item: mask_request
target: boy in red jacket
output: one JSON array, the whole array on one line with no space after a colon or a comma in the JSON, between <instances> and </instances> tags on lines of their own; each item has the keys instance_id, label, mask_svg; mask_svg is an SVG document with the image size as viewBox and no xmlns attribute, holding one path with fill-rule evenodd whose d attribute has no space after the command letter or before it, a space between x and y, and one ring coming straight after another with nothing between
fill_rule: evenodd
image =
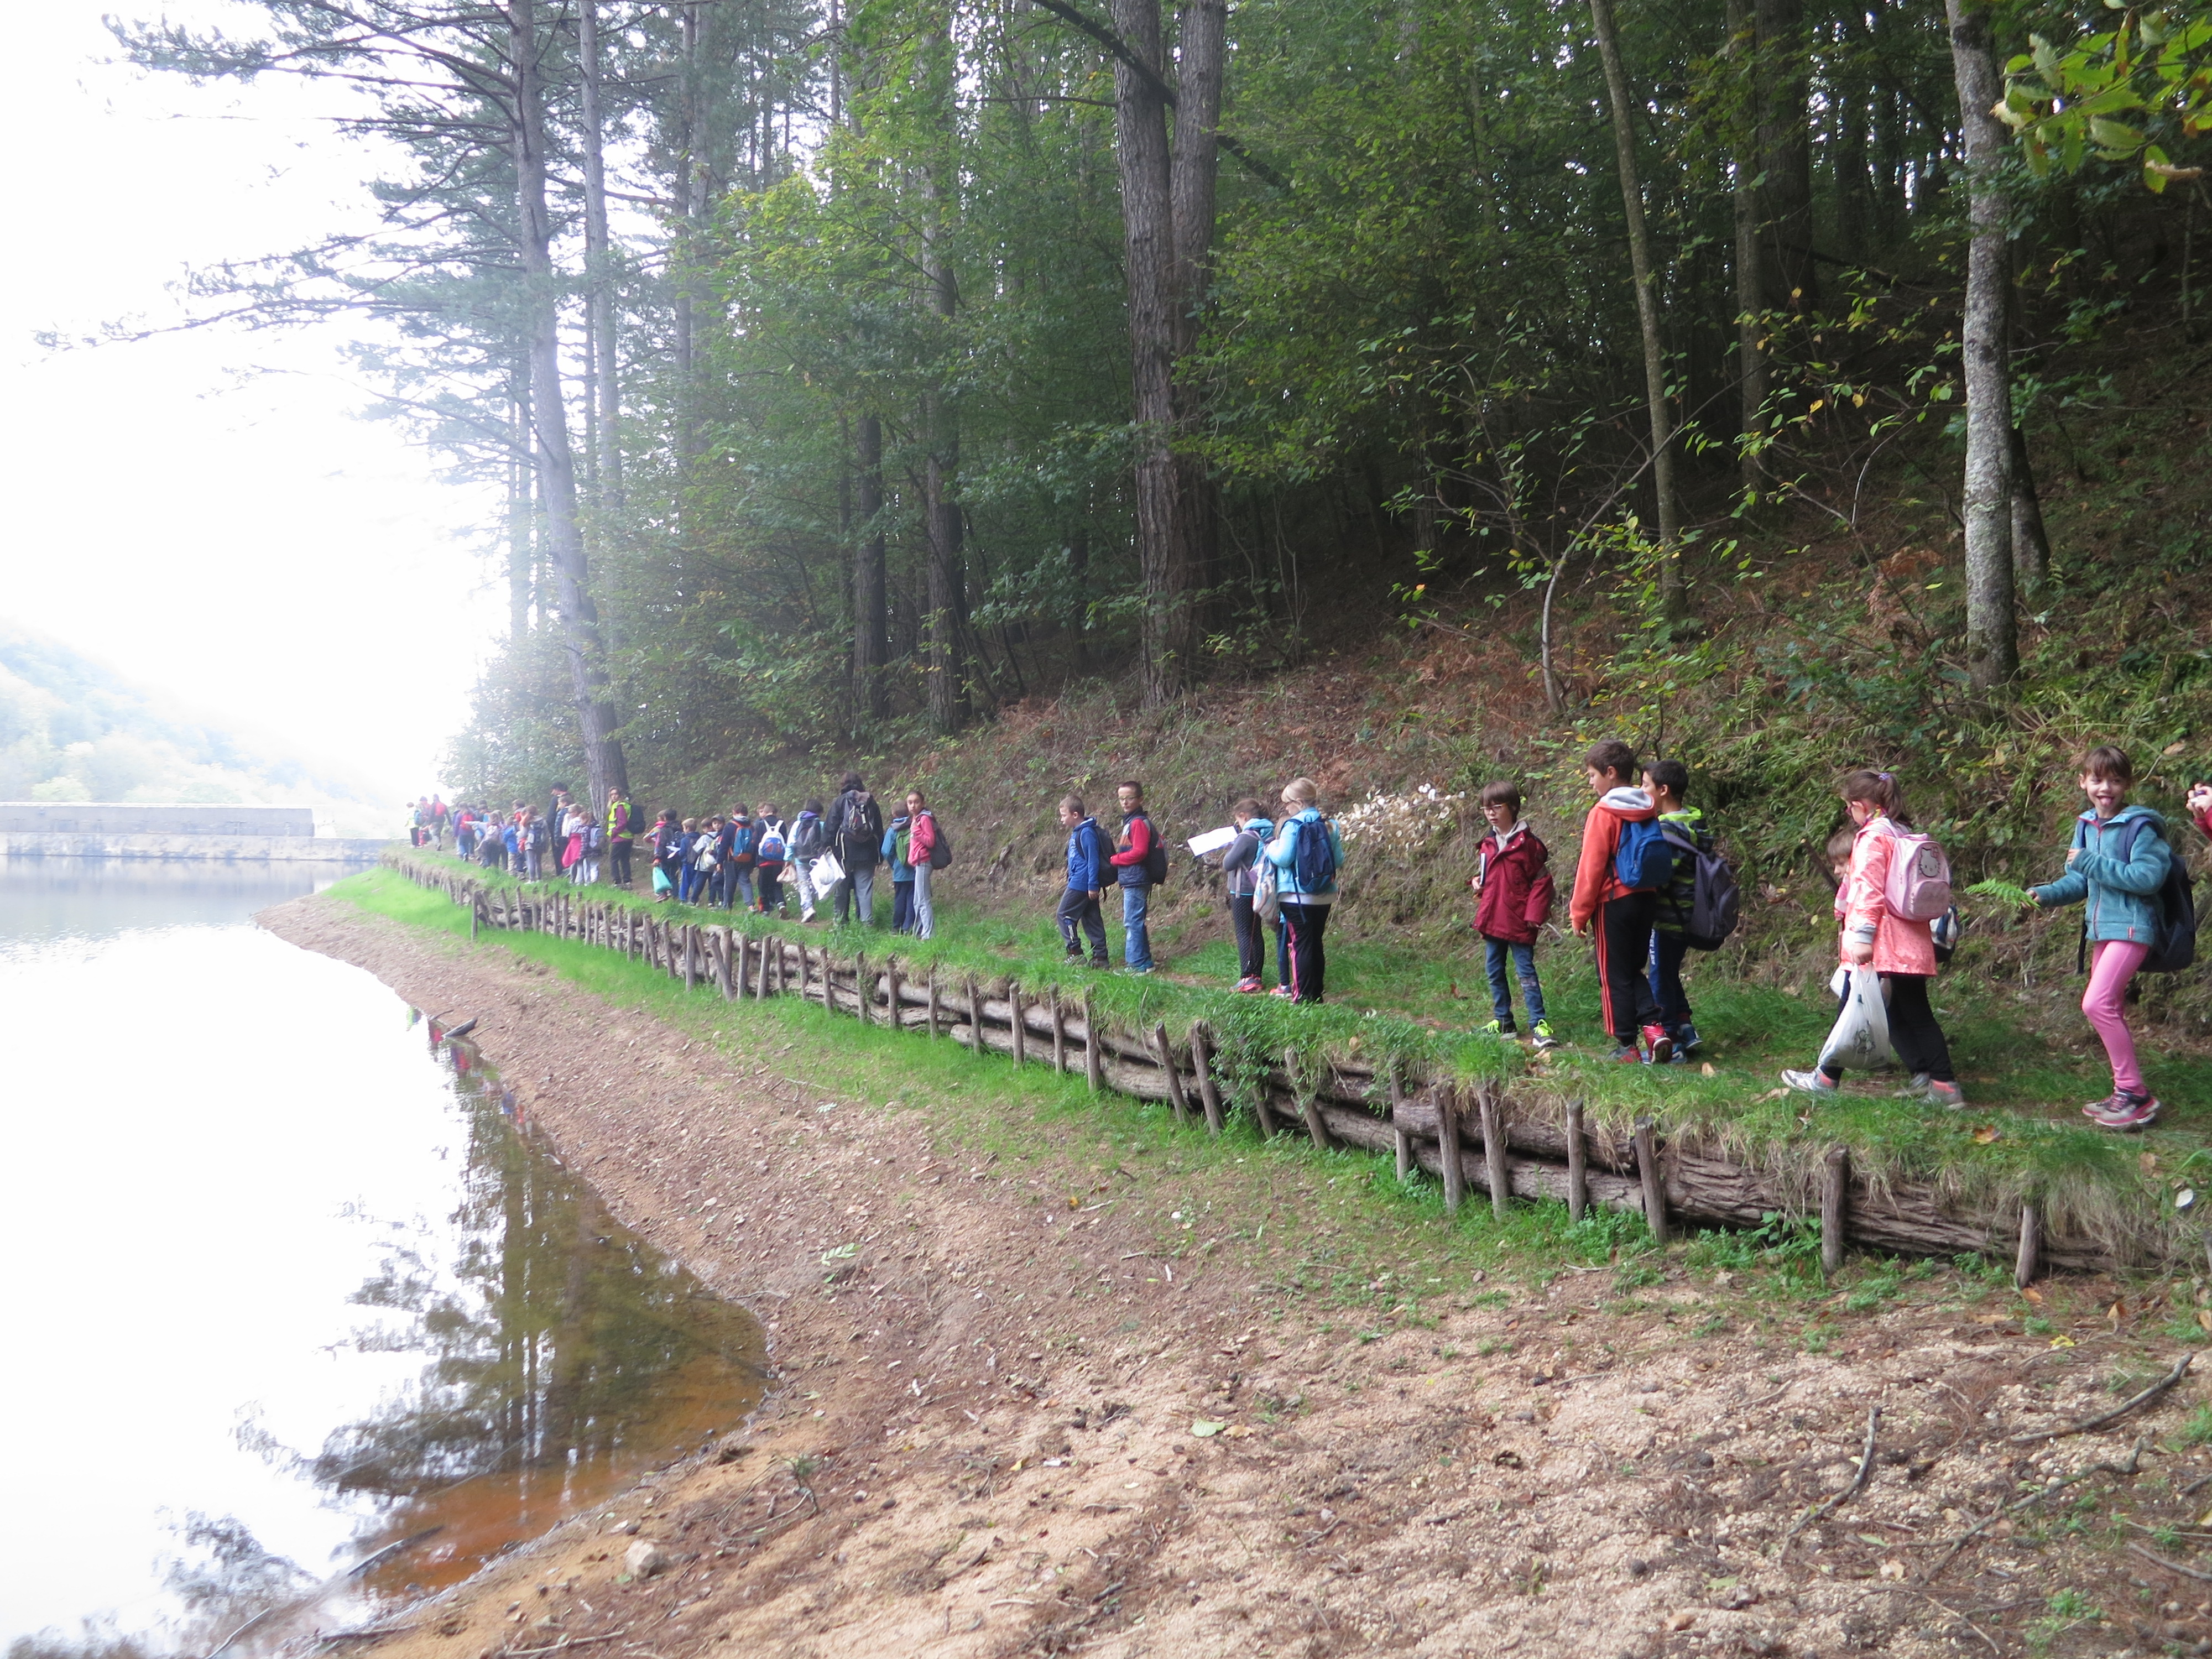
<instances>
[{"instance_id":1,"label":"boy in red jacket","mask_svg":"<svg viewBox=\"0 0 2212 1659\"><path fill-rule=\"evenodd\" d=\"M1657 898L1656 889L1632 889L1620 880L1615 866L1624 823L1652 821L1656 813L1649 793L1633 784L1639 772L1634 750L1626 743L1613 738L1596 744L1585 757L1585 771L1595 801L1586 817L1570 905L1571 929L1578 936L1595 933L1604 1024L1615 1041L1614 1060L1665 1064L1671 1060L1674 1043L1659 1018L1657 1006L1645 975ZM1649 1046L1648 1056L1638 1050L1638 1030Z\"/></svg>"},{"instance_id":2,"label":"boy in red jacket","mask_svg":"<svg viewBox=\"0 0 2212 1659\"><path fill-rule=\"evenodd\" d=\"M1540 1051L1556 1046L1534 964L1534 945L1555 902L1555 888L1547 867L1548 849L1521 818L1522 794L1516 784L1501 781L1485 785L1479 798L1490 827L1480 845L1478 869L1470 884L1477 896L1476 931L1485 941L1486 974L1492 997L1494 1018L1481 1030L1505 1038L1516 1036L1506 974L1509 953L1521 987L1534 1044Z\"/></svg>"}]
</instances>

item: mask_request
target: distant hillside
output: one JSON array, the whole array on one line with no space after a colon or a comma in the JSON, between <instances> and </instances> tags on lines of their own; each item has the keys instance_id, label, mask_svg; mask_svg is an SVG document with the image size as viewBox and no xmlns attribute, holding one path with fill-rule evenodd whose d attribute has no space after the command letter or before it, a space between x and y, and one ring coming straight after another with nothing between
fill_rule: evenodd
<instances>
[{"instance_id":1,"label":"distant hillside","mask_svg":"<svg viewBox=\"0 0 2212 1659\"><path fill-rule=\"evenodd\" d=\"M0 622L0 799L313 805L343 834L388 833L394 828L396 804L381 804L359 780L280 752L250 738L161 712L164 698L54 641Z\"/></svg>"}]
</instances>

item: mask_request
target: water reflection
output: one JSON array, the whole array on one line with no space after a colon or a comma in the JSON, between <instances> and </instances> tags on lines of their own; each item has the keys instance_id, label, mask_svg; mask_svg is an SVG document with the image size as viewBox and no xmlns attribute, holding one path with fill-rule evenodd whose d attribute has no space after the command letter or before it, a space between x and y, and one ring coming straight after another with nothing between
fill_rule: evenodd
<instances>
[{"instance_id":1,"label":"water reflection","mask_svg":"<svg viewBox=\"0 0 2212 1659\"><path fill-rule=\"evenodd\" d=\"M759 1401L763 1334L748 1313L712 1295L686 1270L612 1219L594 1193L501 1109L511 1097L465 1042L443 1043L434 1024L430 1042L450 1058L468 1120L460 1199L447 1230L394 1246L356 1300L402 1319L379 1324L374 1340L424 1358L421 1379L375 1414L333 1431L307 1469L317 1484L342 1497L367 1496L385 1516L365 1549L421 1540L366 1576L386 1595L452 1583L501 1549L609 1495L646 1468L735 1423Z\"/></svg>"},{"instance_id":2,"label":"water reflection","mask_svg":"<svg viewBox=\"0 0 2212 1659\"><path fill-rule=\"evenodd\" d=\"M0 867L0 1045L10 1069L0 1105L17 1261L0 1279L0 1326L14 1338L0 1376L0 1416L15 1425L0 1529L0 1646L23 1659L208 1652L258 1614L227 1659L372 1615L417 1587L440 1586L744 1415L761 1391L759 1329L609 1218L588 1188L501 1112L505 1090L465 1046L441 1044L370 975L292 947L245 922L248 904L287 894L242 891L237 870L165 871L136 887L147 911L108 901L124 889L44 860Z\"/></svg>"},{"instance_id":3,"label":"water reflection","mask_svg":"<svg viewBox=\"0 0 2212 1659\"><path fill-rule=\"evenodd\" d=\"M129 929L242 922L260 908L325 889L360 866L334 862L251 862L65 858L10 858L0 854L0 942L106 937Z\"/></svg>"}]
</instances>

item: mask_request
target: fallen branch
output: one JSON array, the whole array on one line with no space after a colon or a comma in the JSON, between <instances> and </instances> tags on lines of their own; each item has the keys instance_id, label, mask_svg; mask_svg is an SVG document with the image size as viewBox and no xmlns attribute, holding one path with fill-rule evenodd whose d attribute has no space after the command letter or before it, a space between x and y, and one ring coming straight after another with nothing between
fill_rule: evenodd
<instances>
[{"instance_id":1,"label":"fallen branch","mask_svg":"<svg viewBox=\"0 0 2212 1659\"><path fill-rule=\"evenodd\" d=\"M1800 1531L1826 1518L1863 1489L1871 1477L1877 1427L1881 1413L1879 1406L1870 1408L1863 1448L1856 1473L1850 1484L1792 1525L1777 1548L1777 1559L1782 1558Z\"/></svg>"},{"instance_id":2,"label":"fallen branch","mask_svg":"<svg viewBox=\"0 0 2212 1659\"><path fill-rule=\"evenodd\" d=\"M1998 1519L2044 1500L2098 1472L2130 1478L2139 1472L2140 1458L2148 1442L2138 1440L2124 1465L2103 1462L2090 1465L2072 1475L2054 1481L1992 1512L1951 1542L1944 1556L1924 1575L1923 1583L1931 1583L1968 1544Z\"/></svg>"},{"instance_id":3,"label":"fallen branch","mask_svg":"<svg viewBox=\"0 0 2212 1659\"><path fill-rule=\"evenodd\" d=\"M552 1654L568 1648L583 1646L616 1639L627 1633L627 1627L601 1635L579 1638L564 1637L557 1643L545 1646L526 1649L501 1648L498 1652L504 1659L532 1659L532 1656Z\"/></svg>"},{"instance_id":4,"label":"fallen branch","mask_svg":"<svg viewBox=\"0 0 2212 1659\"><path fill-rule=\"evenodd\" d=\"M2128 1546L2130 1552L2160 1566L2191 1579L2212 1583L2212 1572L2191 1566L2168 1559L2141 1545L2131 1543Z\"/></svg>"},{"instance_id":5,"label":"fallen branch","mask_svg":"<svg viewBox=\"0 0 2212 1659\"><path fill-rule=\"evenodd\" d=\"M2099 1430L2160 1399L2179 1383L2188 1372L2193 1362L2193 1352L2185 1352L2166 1376L2109 1412L2082 1421L2057 1428L2011 1437L2008 1443L2028 1444Z\"/></svg>"}]
</instances>

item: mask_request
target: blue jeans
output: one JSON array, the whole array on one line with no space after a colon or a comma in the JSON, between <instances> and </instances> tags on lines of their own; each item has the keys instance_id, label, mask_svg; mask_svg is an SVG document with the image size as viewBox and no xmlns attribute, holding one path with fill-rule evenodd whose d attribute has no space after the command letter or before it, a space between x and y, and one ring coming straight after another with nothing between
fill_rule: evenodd
<instances>
[{"instance_id":1,"label":"blue jeans","mask_svg":"<svg viewBox=\"0 0 2212 1659\"><path fill-rule=\"evenodd\" d=\"M1671 1036L1680 1038L1692 1025L1692 1012L1681 980L1681 968L1688 946L1684 933L1653 928L1648 979L1661 1022Z\"/></svg>"},{"instance_id":2,"label":"blue jeans","mask_svg":"<svg viewBox=\"0 0 2212 1659\"><path fill-rule=\"evenodd\" d=\"M1493 1016L1502 1028L1510 1032L1516 1029L1506 973L1507 960L1510 953L1532 1028L1546 1019L1544 1000L1535 968L1533 942L1508 941L1485 935L1486 974L1493 1003Z\"/></svg>"},{"instance_id":3,"label":"blue jeans","mask_svg":"<svg viewBox=\"0 0 2212 1659\"><path fill-rule=\"evenodd\" d=\"M1146 921L1149 896L1149 884L1139 883L1121 886L1125 935L1125 961L1128 967L1150 969L1154 966L1150 947Z\"/></svg>"},{"instance_id":4,"label":"blue jeans","mask_svg":"<svg viewBox=\"0 0 2212 1659\"><path fill-rule=\"evenodd\" d=\"M913 933L918 939L928 939L933 938L933 908L931 885L933 870L926 860L913 866L912 890Z\"/></svg>"},{"instance_id":5,"label":"blue jeans","mask_svg":"<svg viewBox=\"0 0 2212 1659\"><path fill-rule=\"evenodd\" d=\"M891 932L903 934L913 932L915 918L915 884L912 880L899 880L895 877L892 884L893 899Z\"/></svg>"}]
</instances>

